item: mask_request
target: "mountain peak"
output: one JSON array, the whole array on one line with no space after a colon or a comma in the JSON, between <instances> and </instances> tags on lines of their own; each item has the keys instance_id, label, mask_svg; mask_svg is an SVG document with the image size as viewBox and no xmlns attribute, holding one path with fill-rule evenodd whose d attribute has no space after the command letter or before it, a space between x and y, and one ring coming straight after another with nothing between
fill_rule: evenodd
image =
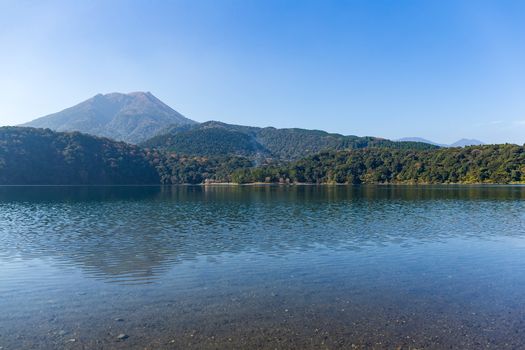
<instances>
[{"instance_id":1,"label":"mountain peak","mask_svg":"<svg viewBox=\"0 0 525 350\"><path fill-rule=\"evenodd\" d=\"M485 143L479 140L475 139L469 139L463 138L459 140L450 145L450 147L462 147L471 146L484 145Z\"/></svg>"},{"instance_id":2,"label":"mountain peak","mask_svg":"<svg viewBox=\"0 0 525 350\"><path fill-rule=\"evenodd\" d=\"M102 136L132 143L138 143L155 135L161 130L172 125L182 125L195 124L197 123L185 117L161 101L150 92L137 91L128 93L115 92L104 94L98 94L89 99L74 106L53 114L36 119L23 125L40 128L47 128L57 131L78 131L98 136Z\"/></svg>"},{"instance_id":3,"label":"mountain peak","mask_svg":"<svg viewBox=\"0 0 525 350\"><path fill-rule=\"evenodd\" d=\"M133 91L135 92L131 92L127 93L127 95L132 96L153 96L153 94L151 92L147 91Z\"/></svg>"}]
</instances>

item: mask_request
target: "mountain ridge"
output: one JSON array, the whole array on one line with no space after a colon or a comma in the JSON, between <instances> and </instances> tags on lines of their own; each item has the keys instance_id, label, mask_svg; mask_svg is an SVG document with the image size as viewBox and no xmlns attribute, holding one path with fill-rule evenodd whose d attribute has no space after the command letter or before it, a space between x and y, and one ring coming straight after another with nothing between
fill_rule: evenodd
<instances>
[{"instance_id":1,"label":"mountain ridge","mask_svg":"<svg viewBox=\"0 0 525 350\"><path fill-rule=\"evenodd\" d=\"M373 147L409 148L416 149L429 149L437 147L428 144L415 142L398 142L376 137L365 136L343 135L324 131L293 128L256 127L230 124L216 121L209 121L195 125L169 128L166 133L160 134L140 144L142 147L155 148L191 156L216 156L224 154L230 154L258 159L271 158L284 161L295 160L329 149L340 150ZM232 144L231 140L239 140Z\"/></svg>"},{"instance_id":2,"label":"mountain ridge","mask_svg":"<svg viewBox=\"0 0 525 350\"><path fill-rule=\"evenodd\" d=\"M463 147L469 145L480 145L485 143L478 140L461 139L450 145L441 144L418 137L405 138L393 141L377 137L345 135L318 130L294 128L257 127L229 124L217 121L210 121L200 124L182 115L149 92L136 91L128 93L115 92L104 94L100 93L86 100L64 110L38 118L20 126L48 128L54 131L76 131L96 136L109 138L130 143L167 148L193 155L207 155L228 152L244 156L272 156L287 160L297 159L327 149L359 148L372 146L405 147L424 148L430 145L441 147ZM174 141L179 145L169 145ZM171 138L165 136L171 133Z\"/></svg>"}]
</instances>

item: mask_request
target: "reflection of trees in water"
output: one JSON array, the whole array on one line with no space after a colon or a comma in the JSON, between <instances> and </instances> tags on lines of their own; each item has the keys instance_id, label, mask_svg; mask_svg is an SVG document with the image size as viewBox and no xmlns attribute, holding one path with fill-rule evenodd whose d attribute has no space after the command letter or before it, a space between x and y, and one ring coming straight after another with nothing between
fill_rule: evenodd
<instances>
[{"instance_id":1,"label":"reflection of trees in water","mask_svg":"<svg viewBox=\"0 0 525 350\"><path fill-rule=\"evenodd\" d=\"M9 188L0 188L0 236L7 248L0 255L0 261L15 258L51 258L60 264L80 266L89 275L98 277L149 278L157 275L174 264L204 256L244 252L278 255L324 247L342 250L365 250L372 246L393 244L406 245L441 241L452 237L486 239L501 235L518 235L524 232L523 202L518 200L525 198L525 187L429 186L353 186L319 187L309 186L287 187L270 186L254 187L185 187Z\"/></svg>"},{"instance_id":2,"label":"reflection of trees in water","mask_svg":"<svg viewBox=\"0 0 525 350\"><path fill-rule=\"evenodd\" d=\"M161 191L160 186L0 186L0 205L5 203L16 202L16 203L23 202L30 204L35 203L52 203L99 201L124 200L129 201L146 199L158 195Z\"/></svg>"}]
</instances>

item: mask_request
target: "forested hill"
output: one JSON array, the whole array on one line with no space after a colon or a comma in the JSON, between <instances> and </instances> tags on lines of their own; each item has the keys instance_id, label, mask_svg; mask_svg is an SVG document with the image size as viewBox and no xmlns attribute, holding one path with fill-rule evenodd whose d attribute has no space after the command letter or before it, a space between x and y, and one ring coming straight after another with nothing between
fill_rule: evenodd
<instances>
[{"instance_id":1,"label":"forested hill","mask_svg":"<svg viewBox=\"0 0 525 350\"><path fill-rule=\"evenodd\" d=\"M228 154L253 158L260 157L287 161L300 159L307 156L312 155L324 150L333 150L356 149L371 147L380 147L402 149L435 149L437 146L419 142L397 142L380 138L370 137L347 136L316 130L296 129L278 129L271 127L262 128L234 125L212 121L197 125L178 127L173 128L144 142L141 146L156 148L191 156L215 156Z\"/></svg>"},{"instance_id":2,"label":"forested hill","mask_svg":"<svg viewBox=\"0 0 525 350\"><path fill-rule=\"evenodd\" d=\"M510 144L498 145L473 146L464 148L448 148L432 150L408 150L377 148L364 149L345 151L336 151L324 152L281 167L271 166L237 171L232 177L238 183L257 182L289 182L312 183L346 183L350 184L375 183L525 183L525 147Z\"/></svg>"},{"instance_id":3,"label":"forested hill","mask_svg":"<svg viewBox=\"0 0 525 350\"><path fill-rule=\"evenodd\" d=\"M62 133L54 132L48 129L40 129L21 127L0 127L0 184L5 185L29 184L34 185L42 184L49 185L94 184L157 184L161 181L157 170L148 160L146 153L138 147L124 143L74 132L68 133Z\"/></svg>"}]
</instances>

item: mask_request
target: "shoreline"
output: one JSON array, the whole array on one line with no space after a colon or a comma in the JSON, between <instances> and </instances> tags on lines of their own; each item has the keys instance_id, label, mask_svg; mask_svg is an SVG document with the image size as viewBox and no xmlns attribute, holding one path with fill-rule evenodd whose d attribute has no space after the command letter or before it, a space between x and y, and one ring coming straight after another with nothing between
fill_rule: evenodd
<instances>
[{"instance_id":1,"label":"shoreline","mask_svg":"<svg viewBox=\"0 0 525 350\"><path fill-rule=\"evenodd\" d=\"M366 186L370 185L377 186L423 186L436 185L455 186L460 185L464 186L466 185L491 186L496 185L501 186L508 185L506 186L525 185L525 182L499 183L460 183L448 183L408 182L384 183L363 183L359 184L343 183L293 183L281 183L255 182L245 183L223 182L218 182L216 183L186 184L172 184L171 186L183 185L206 186L284 186L288 187L297 186Z\"/></svg>"},{"instance_id":2,"label":"shoreline","mask_svg":"<svg viewBox=\"0 0 525 350\"><path fill-rule=\"evenodd\" d=\"M184 186L215 187L250 187L254 186L281 187L292 187L296 186L313 187L319 186L324 187L348 187L352 186L356 187L361 186L488 186L525 186L525 182L499 183L415 183L411 182L401 183L363 183L359 184L339 183L273 183L259 182L245 183L223 182L215 183L198 183L194 184L190 183L166 184L0 184L0 188L5 187L161 187Z\"/></svg>"}]
</instances>

